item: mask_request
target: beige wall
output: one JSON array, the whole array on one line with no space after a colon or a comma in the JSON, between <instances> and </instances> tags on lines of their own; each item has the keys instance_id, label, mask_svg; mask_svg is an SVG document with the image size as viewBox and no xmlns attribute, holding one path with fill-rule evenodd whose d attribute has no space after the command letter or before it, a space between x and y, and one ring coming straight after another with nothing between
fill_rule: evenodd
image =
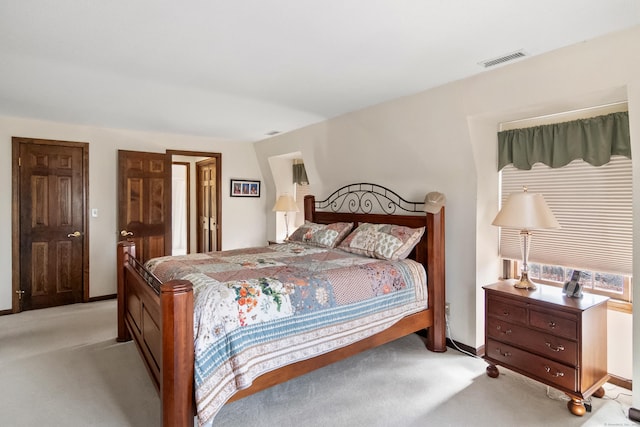
<instances>
[{"instance_id":1,"label":"beige wall","mask_svg":"<svg viewBox=\"0 0 640 427\"><path fill-rule=\"evenodd\" d=\"M300 150L317 194L322 196L341 185L361 181L379 183L397 191L408 200L421 200L428 191L439 190L447 195L446 255L447 263L447 299L451 304L451 328L454 339L477 347L483 344L484 335L482 286L495 281L499 273L497 229L490 224L497 211L498 174L496 170L497 130L500 122L543 115L624 100L629 100L633 151L640 149L640 92L640 56L629 54L628 47L640 44L640 28L618 33L485 72L476 76L417 94L388 102L256 143L258 160L268 186L273 187L273 180L269 177L268 158ZM627 378L631 376L630 356L625 352L614 373ZM627 315L627 334L619 338L628 340L630 334L630 320ZM634 187L640 188L640 177L635 174Z\"/></svg>"},{"instance_id":2,"label":"beige wall","mask_svg":"<svg viewBox=\"0 0 640 427\"><path fill-rule=\"evenodd\" d=\"M265 197L255 198L229 198L229 178L262 179L252 144L245 142L232 142L219 139L81 126L76 125L6 117L0 117L0 220L5 226L0 228L0 310L11 309L11 137L15 136L89 142L89 207L98 209L99 217L89 219L90 247L90 297L112 294L116 293L115 262L115 247L117 239L116 219L117 207L116 170L118 149L159 152L169 149L214 152L222 152L222 246L226 249L265 244Z\"/></svg>"}]
</instances>

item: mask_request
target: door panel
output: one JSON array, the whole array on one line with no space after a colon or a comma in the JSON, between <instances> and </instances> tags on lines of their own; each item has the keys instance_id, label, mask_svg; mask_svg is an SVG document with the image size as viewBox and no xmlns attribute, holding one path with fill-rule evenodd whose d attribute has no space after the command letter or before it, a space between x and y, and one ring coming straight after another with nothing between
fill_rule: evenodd
<instances>
[{"instance_id":1,"label":"door panel","mask_svg":"<svg viewBox=\"0 0 640 427\"><path fill-rule=\"evenodd\" d=\"M119 224L119 234L121 239L129 239L134 241L136 245L136 256L144 262L151 258L171 254L171 157L165 154L118 150Z\"/></svg>"},{"instance_id":2,"label":"door panel","mask_svg":"<svg viewBox=\"0 0 640 427\"><path fill-rule=\"evenodd\" d=\"M216 158L212 158L196 163L198 180L197 184L198 190L198 252L207 252L219 250L217 245L218 241L217 201L218 199L216 183L217 174L216 169Z\"/></svg>"},{"instance_id":3,"label":"door panel","mask_svg":"<svg viewBox=\"0 0 640 427\"><path fill-rule=\"evenodd\" d=\"M85 282L85 214L86 210L85 195L85 156L86 144L14 138L14 144L18 144L19 160L19 224L20 282L18 288L20 311L80 302L84 300Z\"/></svg>"}]
</instances>

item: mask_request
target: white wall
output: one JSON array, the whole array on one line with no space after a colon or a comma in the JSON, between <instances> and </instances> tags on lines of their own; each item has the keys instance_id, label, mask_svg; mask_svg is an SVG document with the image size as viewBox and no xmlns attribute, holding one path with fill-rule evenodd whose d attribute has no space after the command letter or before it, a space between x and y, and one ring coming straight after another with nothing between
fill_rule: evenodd
<instances>
[{"instance_id":1,"label":"white wall","mask_svg":"<svg viewBox=\"0 0 640 427\"><path fill-rule=\"evenodd\" d=\"M633 269L634 277L640 277L640 257L636 256L640 247L640 197L636 197L640 192L640 166L637 162L633 162L633 176L634 198L633 202L634 232L633 242L634 248L634 262ZM627 87L629 98L629 110L634 112L630 117L630 129L632 144L632 150L637 150L640 137L640 91L640 81L637 80L630 83ZM640 286L634 286L633 291L633 299L636 303L633 308L633 326L632 330L633 344L633 383L640 384L640 308L637 302L640 302ZM640 409L640 393L633 393L633 408ZM637 151L632 151L635 155L637 155ZM638 73L637 68L634 72Z\"/></svg>"},{"instance_id":2,"label":"white wall","mask_svg":"<svg viewBox=\"0 0 640 427\"><path fill-rule=\"evenodd\" d=\"M447 198L446 222L447 300L451 302L451 326L454 339L477 348L484 343L482 286L496 280L499 273L497 229L489 224L497 211L497 129L500 122L565 111L628 99L632 131L632 151L640 150L640 95L637 88L640 84L640 55L629 55L628 47L640 44L640 26L633 29L511 64L447 85L352 113L256 143L258 160L267 184L272 186L267 158L300 150L318 196L324 196L339 186L357 181L373 182L390 187L409 200L421 200L427 192L437 190L445 193ZM634 165L634 188L640 188L639 164ZM640 382L640 366L635 377ZM619 371L630 372L627 365ZM639 278L640 264L635 270Z\"/></svg>"},{"instance_id":3,"label":"white wall","mask_svg":"<svg viewBox=\"0 0 640 427\"><path fill-rule=\"evenodd\" d=\"M284 156L273 157L268 159L271 173L275 188L274 200L284 194L288 194L293 197L294 193L292 166L292 157L288 154ZM275 218L275 236L270 236L270 240L282 241L286 238L287 230L291 233L294 227L294 212L287 213L287 221L285 222L285 212L274 212Z\"/></svg>"},{"instance_id":4,"label":"white wall","mask_svg":"<svg viewBox=\"0 0 640 427\"><path fill-rule=\"evenodd\" d=\"M99 209L98 218L89 218L90 250L90 297L112 294L116 293L115 259L117 236L117 187L117 149L158 152L168 149L215 152L222 152L222 198L223 250L247 246L263 245L266 233L264 220L265 210L265 197L255 198L229 198L229 178L262 179L252 144L245 142L236 142L193 136L139 132L117 129L102 128L7 117L0 117L0 221L6 225L0 228L0 311L11 308L11 159L11 136L89 142L89 207Z\"/></svg>"}]
</instances>

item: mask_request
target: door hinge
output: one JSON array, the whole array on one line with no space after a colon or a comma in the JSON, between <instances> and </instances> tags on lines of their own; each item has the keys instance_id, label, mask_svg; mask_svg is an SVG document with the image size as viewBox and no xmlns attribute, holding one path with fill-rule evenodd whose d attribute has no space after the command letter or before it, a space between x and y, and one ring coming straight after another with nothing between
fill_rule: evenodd
<instances>
[{"instance_id":1,"label":"door hinge","mask_svg":"<svg viewBox=\"0 0 640 427\"><path fill-rule=\"evenodd\" d=\"M18 157L18 167L21 167L21 157Z\"/></svg>"},{"instance_id":2,"label":"door hinge","mask_svg":"<svg viewBox=\"0 0 640 427\"><path fill-rule=\"evenodd\" d=\"M23 290L17 290L15 291L19 296L19 300L22 300L23 294L26 292Z\"/></svg>"}]
</instances>

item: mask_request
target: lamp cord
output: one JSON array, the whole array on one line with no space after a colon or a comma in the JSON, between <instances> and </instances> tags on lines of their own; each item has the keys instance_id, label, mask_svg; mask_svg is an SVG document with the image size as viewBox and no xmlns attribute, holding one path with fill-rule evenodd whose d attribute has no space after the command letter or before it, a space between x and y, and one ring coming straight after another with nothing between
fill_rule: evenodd
<instances>
[{"instance_id":1,"label":"lamp cord","mask_svg":"<svg viewBox=\"0 0 640 427\"><path fill-rule=\"evenodd\" d=\"M461 349L457 344L453 338L452 335L450 327L449 317L446 313L445 315L445 319L447 334L453 346L460 352L473 357L476 358L481 358L481 357L465 350Z\"/></svg>"}]
</instances>

